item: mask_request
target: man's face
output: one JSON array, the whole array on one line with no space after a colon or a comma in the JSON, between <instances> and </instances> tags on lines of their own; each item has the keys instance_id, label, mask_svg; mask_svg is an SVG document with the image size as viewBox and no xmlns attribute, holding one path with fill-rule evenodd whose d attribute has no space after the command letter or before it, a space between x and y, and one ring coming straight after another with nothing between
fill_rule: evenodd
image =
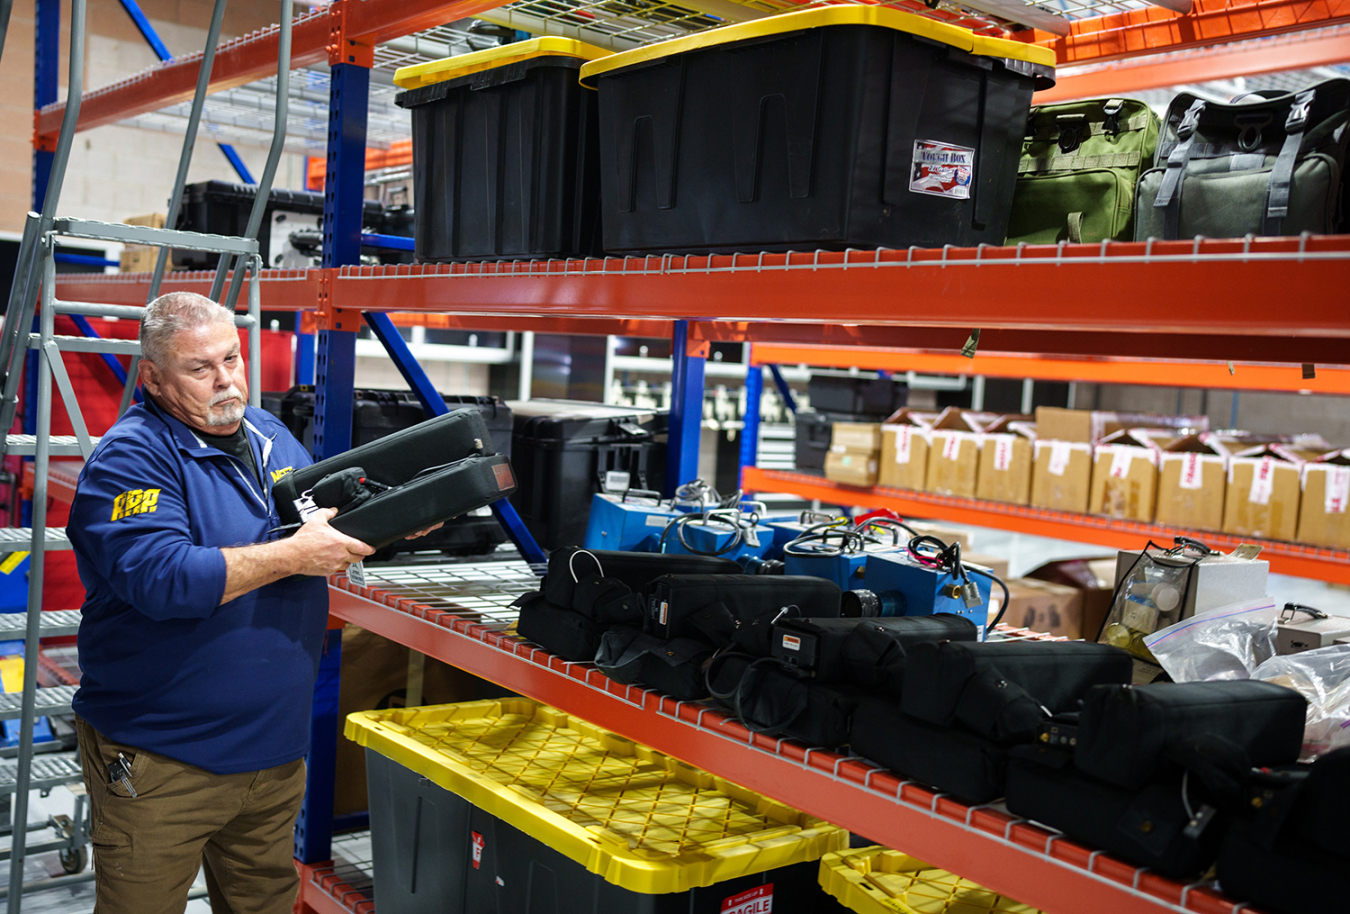
<instances>
[{"instance_id":1,"label":"man's face","mask_svg":"<svg viewBox=\"0 0 1350 914\"><path fill-rule=\"evenodd\" d=\"M243 416L248 394L245 365L240 353L238 335L232 324L215 322L180 331L174 335L163 365L141 361L141 378L147 390L168 413L198 432L219 435L234 434Z\"/></svg>"}]
</instances>

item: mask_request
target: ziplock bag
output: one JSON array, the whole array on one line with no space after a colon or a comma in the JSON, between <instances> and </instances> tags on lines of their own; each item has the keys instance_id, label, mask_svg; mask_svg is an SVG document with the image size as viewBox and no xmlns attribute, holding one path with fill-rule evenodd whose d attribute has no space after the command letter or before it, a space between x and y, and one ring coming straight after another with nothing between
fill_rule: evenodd
<instances>
[{"instance_id":1,"label":"ziplock bag","mask_svg":"<svg viewBox=\"0 0 1350 914\"><path fill-rule=\"evenodd\" d=\"M1098 641L1123 649L1143 660L1157 662L1143 641L1146 636L1179 621L1195 566L1213 550L1195 541L1178 536L1175 546L1165 549L1149 541L1127 573L1117 585L1111 609Z\"/></svg>"},{"instance_id":2,"label":"ziplock bag","mask_svg":"<svg viewBox=\"0 0 1350 914\"><path fill-rule=\"evenodd\" d=\"M1248 679L1259 664L1276 655L1275 643L1280 611L1273 599L1265 598L1231 605L1195 616L1159 630L1144 638L1144 644L1174 682L1189 682Z\"/></svg>"},{"instance_id":3,"label":"ziplock bag","mask_svg":"<svg viewBox=\"0 0 1350 914\"><path fill-rule=\"evenodd\" d=\"M1343 746L1350 746L1350 645L1334 645L1329 647L1271 658L1253 670L1252 677L1298 690L1308 702L1301 759L1310 760Z\"/></svg>"}]
</instances>

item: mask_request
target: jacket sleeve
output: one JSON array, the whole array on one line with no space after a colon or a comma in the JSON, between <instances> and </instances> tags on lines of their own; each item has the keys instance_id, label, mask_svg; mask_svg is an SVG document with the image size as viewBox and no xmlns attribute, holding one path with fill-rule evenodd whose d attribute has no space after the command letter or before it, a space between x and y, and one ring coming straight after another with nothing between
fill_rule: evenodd
<instances>
[{"instance_id":1,"label":"jacket sleeve","mask_svg":"<svg viewBox=\"0 0 1350 914\"><path fill-rule=\"evenodd\" d=\"M152 445L128 437L112 443L86 467L71 507L68 534L79 556L107 583L115 595L152 619L205 618L213 613L225 592L226 562L221 549L196 545L191 538L189 514L180 471L167 454Z\"/></svg>"}]
</instances>

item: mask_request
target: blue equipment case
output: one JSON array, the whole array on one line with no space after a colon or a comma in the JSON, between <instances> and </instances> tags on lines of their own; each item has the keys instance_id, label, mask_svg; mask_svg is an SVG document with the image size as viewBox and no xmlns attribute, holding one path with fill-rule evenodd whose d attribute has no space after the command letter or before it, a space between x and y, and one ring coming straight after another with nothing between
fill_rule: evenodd
<instances>
[{"instance_id":1,"label":"blue equipment case","mask_svg":"<svg viewBox=\"0 0 1350 914\"><path fill-rule=\"evenodd\" d=\"M854 587L854 592L874 594L879 604L876 616L917 616L948 613L967 618L975 624L981 636L987 624L992 582L986 576L973 573L969 574L969 580L976 585L981 603L968 608L959 591L961 580L952 573L921 564L903 552L867 553L863 574L863 588ZM846 616L850 600L846 597Z\"/></svg>"},{"instance_id":2,"label":"blue equipment case","mask_svg":"<svg viewBox=\"0 0 1350 914\"><path fill-rule=\"evenodd\" d=\"M583 548L620 551L657 552L660 535L670 521L686 512L650 498L634 499L626 495L596 493L592 498L589 519L583 543Z\"/></svg>"}]
</instances>

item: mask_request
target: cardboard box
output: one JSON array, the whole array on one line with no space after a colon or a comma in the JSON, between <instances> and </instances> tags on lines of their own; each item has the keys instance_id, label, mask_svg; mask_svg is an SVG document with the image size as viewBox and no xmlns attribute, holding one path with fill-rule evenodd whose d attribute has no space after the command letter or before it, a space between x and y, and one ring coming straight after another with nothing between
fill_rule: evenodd
<instances>
[{"instance_id":1,"label":"cardboard box","mask_svg":"<svg viewBox=\"0 0 1350 914\"><path fill-rule=\"evenodd\" d=\"M890 416L881 427L881 451L879 465L879 485L923 491L925 487L929 446L929 430L937 415L903 409Z\"/></svg>"},{"instance_id":2,"label":"cardboard box","mask_svg":"<svg viewBox=\"0 0 1350 914\"><path fill-rule=\"evenodd\" d=\"M1003 558L984 554L966 552L963 545L962 562L980 566L986 568L994 575L1006 581L1009 576L1009 561ZM995 593L997 589L995 584Z\"/></svg>"},{"instance_id":3,"label":"cardboard box","mask_svg":"<svg viewBox=\"0 0 1350 914\"><path fill-rule=\"evenodd\" d=\"M1082 637L1082 594L1077 588L1028 578L1015 578L1007 581L1010 599L1008 608L1002 619L1003 624L1076 639Z\"/></svg>"},{"instance_id":4,"label":"cardboard box","mask_svg":"<svg viewBox=\"0 0 1350 914\"><path fill-rule=\"evenodd\" d=\"M1123 429L1137 427L1162 428L1200 432L1209 431L1209 422L1206 416L1169 416L1153 414L1079 410L1050 407L1036 407L1035 416L1038 438L1093 444Z\"/></svg>"},{"instance_id":5,"label":"cardboard box","mask_svg":"<svg viewBox=\"0 0 1350 914\"><path fill-rule=\"evenodd\" d=\"M963 412L949 407L938 418L931 428L925 489L935 494L974 497L976 492L981 436L978 426Z\"/></svg>"},{"instance_id":6,"label":"cardboard box","mask_svg":"<svg viewBox=\"0 0 1350 914\"><path fill-rule=\"evenodd\" d=\"M831 446L832 451L850 450L872 452L879 452L881 447L881 427L879 423L836 422L832 427Z\"/></svg>"},{"instance_id":7,"label":"cardboard box","mask_svg":"<svg viewBox=\"0 0 1350 914\"><path fill-rule=\"evenodd\" d=\"M937 523L910 520L906 519L906 524L920 535L934 536L946 543L959 542L964 556L970 550L970 537L967 532Z\"/></svg>"},{"instance_id":8,"label":"cardboard box","mask_svg":"<svg viewBox=\"0 0 1350 914\"><path fill-rule=\"evenodd\" d=\"M1038 507L1082 513L1087 511L1091 476L1092 446L1084 442L1059 440L1046 440L1038 437L1033 448L1034 458L1030 504Z\"/></svg>"},{"instance_id":9,"label":"cardboard box","mask_svg":"<svg viewBox=\"0 0 1350 914\"><path fill-rule=\"evenodd\" d=\"M1074 634L1074 619L1067 620L1061 633L1068 637L1095 640L1103 627L1112 603L1115 583L1116 558L1096 558L1067 559L1048 562L1029 572L1025 577L1060 585L1076 588L1081 594L1080 610L1076 621L1078 634Z\"/></svg>"},{"instance_id":10,"label":"cardboard box","mask_svg":"<svg viewBox=\"0 0 1350 914\"><path fill-rule=\"evenodd\" d=\"M1223 510L1226 492L1228 451L1216 437L1205 434L1180 438L1165 447L1160 457L1158 486L1155 520L1158 524L1220 531L1223 521Z\"/></svg>"},{"instance_id":11,"label":"cardboard box","mask_svg":"<svg viewBox=\"0 0 1350 914\"><path fill-rule=\"evenodd\" d=\"M878 455L876 451L842 448L836 449L833 445L830 452L826 457L824 471L825 477L832 481L854 486L867 487L873 486L877 483Z\"/></svg>"},{"instance_id":12,"label":"cardboard box","mask_svg":"<svg viewBox=\"0 0 1350 914\"><path fill-rule=\"evenodd\" d=\"M154 270L158 255L159 248L147 245L128 244L124 247L119 259L119 271L124 272L150 272ZM156 213L130 217L124 220L124 224L164 228L166 223L166 214Z\"/></svg>"},{"instance_id":13,"label":"cardboard box","mask_svg":"<svg viewBox=\"0 0 1350 914\"><path fill-rule=\"evenodd\" d=\"M1297 538L1299 542L1345 550L1350 547L1350 449L1332 452L1304 465L1301 472L1302 492Z\"/></svg>"},{"instance_id":14,"label":"cardboard box","mask_svg":"<svg viewBox=\"0 0 1350 914\"><path fill-rule=\"evenodd\" d=\"M1089 497L1088 512L1118 518L1131 519L1147 523L1153 520L1154 516L1160 447L1139 430L1123 430L1107 437L1095 448Z\"/></svg>"},{"instance_id":15,"label":"cardboard box","mask_svg":"<svg viewBox=\"0 0 1350 914\"><path fill-rule=\"evenodd\" d=\"M1222 532L1289 541L1296 539L1298 525L1298 514L1302 491L1302 467L1310 459L1314 459L1317 455L1276 444L1268 444L1247 449L1233 454L1229 462Z\"/></svg>"},{"instance_id":16,"label":"cardboard box","mask_svg":"<svg viewBox=\"0 0 1350 914\"><path fill-rule=\"evenodd\" d=\"M985 429L983 442L980 450L976 489L976 498L1026 505L1030 499L1033 444L1036 438L1035 427L1024 417L1009 416L997 420Z\"/></svg>"}]
</instances>

